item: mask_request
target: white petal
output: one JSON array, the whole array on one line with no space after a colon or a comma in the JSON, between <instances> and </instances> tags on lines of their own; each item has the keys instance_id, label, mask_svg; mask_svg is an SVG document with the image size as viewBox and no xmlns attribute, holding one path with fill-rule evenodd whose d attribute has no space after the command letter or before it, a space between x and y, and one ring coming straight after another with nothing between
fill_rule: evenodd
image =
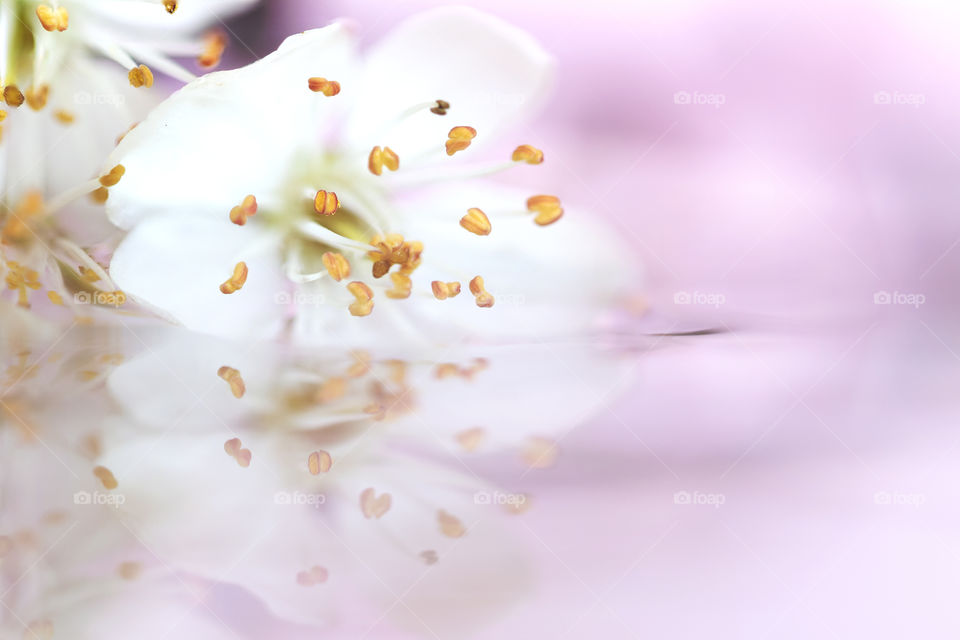
<instances>
[{"instance_id":1,"label":"white petal","mask_svg":"<svg viewBox=\"0 0 960 640\"><path fill-rule=\"evenodd\" d=\"M127 296L194 330L232 337L271 335L278 330L284 307L275 302L287 284L280 268L279 246L274 238L246 227L239 227L226 220L218 221L199 218L188 213L179 213L148 219L136 226L116 250L110 265L110 275ZM248 278L242 289L230 295L221 293L218 286L232 276L235 264L242 261L248 266Z\"/></svg>"},{"instance_id":2,"label":"white petal","mask_svg":"<svg viewBox=\"0 0 960 640\"><path fill-rule=\"evenodd\" d=\"M468 125L478 130L477 144L495 137L499 131L538 110L551 83L553 64L550 57L528 33L499 19L472 9L453 7L428 11L408 19L377 44L368 55L360 95L348 127L350 141L362 148L386 144L399 153L401 159L433 148L442 156L447 133L453 126ZM439 99L447 100L453 106L445 117L425 111L408 119L382 139L373 139L386 124L410 106Z\"/></svg>"},{"instance_id":3,"label":"white petal","mask_svg":"<svg viewBox=\"0 0 960 640\"><path fill-rule=\"evenodd\" d=\"M158 31L189 33L206 26L220 26L222 22L231 16L252 6L258 0L203 0L181 1L175 13L170 15L159 2L146 2L142 0L87 0L84 4L83 13L91 12L94 18L104 24L118 25L118 36L130 36L130 29L143 30L155 36Z\"/></svg>"},{"instance_id":4,"label":"white petal","mask_svg":"<svg viewBox=\"0 0 960 640\"><path fill-rule=\"evenodd\" d=\"M289 37L276 52L242 69L209 74L187 85L154 110L148 118L127 135L110 158L106 168L122 163L127 170L123 179L111 192L107 210L113 222L126 229L150 214L189 210L196 216L205 215L223 217L248 194L254 194L262 204L281 206L284 183L295 171L304 171L296 151L321 145L320 132L337 118L339 100L309 91L308 77L348 78L353 57L353 38L343 26L337 24Z\"/></svg>"}]
</instances>

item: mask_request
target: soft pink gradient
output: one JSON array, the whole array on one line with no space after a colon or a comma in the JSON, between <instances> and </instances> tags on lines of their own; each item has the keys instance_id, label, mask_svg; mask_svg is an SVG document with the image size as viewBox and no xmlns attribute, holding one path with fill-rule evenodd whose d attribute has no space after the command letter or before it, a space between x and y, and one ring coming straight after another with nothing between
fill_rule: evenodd
<instances>
[{"instance_id":1,"label":"soft pink gradient","mask_svg":"<svg viewBox=\"0 0 960 640\"><path fill-rule=\"evenodd\" d=\"M548 158L538 184L591 208L630 238L647 265L648 281L639 286L656 315L643 328L719 328L725 335L661 340L637 353L634 387L597 418L566 436L557 468L525 475L522 466L496 460L478 467L508 486L533 492L536 505L518 531L540 566L541 586L534 598L480 637L733 638L956 637L960 618L952 601L960 582L960 523L957 518L957 390L960 355L954 275L959 265L960 130L954 122L960 103L955 85L958 11L940 3L851 2L798 4L598 1L579 5L495 0L476 4L530 30L559 58L557 95L540 121L516 138L545 147ZM410 12L442 3L275 0L267 13L278 25L275 38L343 15L356 19L369 42ZM721 507L674 504L675 491L723 494ZM921 306L873 304L879 291L924 295ZM678 91L723 95L722 106L675 104ZM723 295L720 306L674 304L674 294L682 292ZM921 96L922 105L876 103L877 92Z\"/></svg>"}]
</instances>

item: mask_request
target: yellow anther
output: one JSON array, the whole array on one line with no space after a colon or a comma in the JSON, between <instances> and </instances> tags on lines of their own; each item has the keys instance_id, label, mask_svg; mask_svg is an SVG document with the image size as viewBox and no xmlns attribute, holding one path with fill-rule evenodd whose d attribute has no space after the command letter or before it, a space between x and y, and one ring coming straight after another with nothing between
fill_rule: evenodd
<instances>
[{"instance_id":1,"label":"yellow anther","mask_svg":"<svg viewBox=\"0 0 960 640\"><path fill-rule=\"evenodd\" d=\"M332 466L332 457L327 451L319 450L311 453L308 457L308 468L311 475L316 475L328 472Z\"/></svg>"},{"instance_id":2,"label":"yellow anther","mask_svg":"<svg viewBox=\"0 0 960 640\"><path fill-rule=\"evenodd\" d=\"M431 284L432 291L436 299L443 300L457 296L461 291L461 286L459 282L449 282L445 283L440 281L433 281Z\"/></svg>"},{"instance_id":3,"label":"yellow anther","mask_svg":"<svg viewBox=\"0 0 960 640\"><path fill-rule=\"evenodd\" d=\"M3 110L0 110L0 122L2 122L6 119L7 115L7 112Z\"/></svg>"},{"instance_id":4,"label":"yellow anther","mask_svg":"<svg viewBox=\"0 0 960 640\"><path fill-rule=\"evenodd\" d=\"M234 269L233 274L230 278L220 285L220 291L225 294L231 294L241 289L244 285L247 279L248 273L248 269L245 262L238 262Z\"/></svg>"},{"instance_id":5,"label":"yellow anther","mask_svg":"<svg viewBox=\"0 0 960 640\"><path fill-rule=\"evenodd\" d=\"M62 296L58 292L50 290L47 293L48 298L52 304L59 306L63 306L64 302Z\"/></svg>"},{"instance_id":6,"label":"yellow anther","mask_svg":"<svg viewBox=\"0 0 960 640\"><path fill-rule=\"evenodd\" d=\"M329 572L326 568L319 566L312 566L309 570L297 572L297 583L301 586L308 587L323 583L327 581L329 576Z\"/></svg>"},{"instance_id":7,"label":"yellow anther","mask_svg":"<svg viewBox=\"0 0 960 640\"><path fill-rule=\"evenodd\" d=\"M435 103L435 105L429 110L433 113L441 116L446 115L447 111L450 107L450 103L444 100L438 99Z\"/></svg>"},{"instance_id":8,"label":"yellow anther","mask_svg":"<svg viewBox=\"0 0 960 640\"><path fill-rule=\"evenodd\" d=\"M224 451L237 462L240 467L245 468L249 467L252 457L252 453L249 449L243 448L240 438L234 438L227 440L224 444Z\"/></svg>"},{"instance_id":9,"label":"yellow anther","mask_svg":"<svg viewBox=\"0 0 960 640\"><path fill-rule=\"evenodd\" d=\"M333 377L320 384L315 393L314 397L318 403L328 403L339 399L345 396L348 390L348 385L346 380L341 377Z\"/></svg>"},{"instance_id":10,"label":"yellow anther","mask_svg":"<svg viewBox=\"0 0 960 640\"><path fill-rule=\"evenodd\" d=\"M99 182L104 187L112 187L119 183L119 182L125 173L125 167L122 165L116 165L106 174L100 177Z\"/></svg>"},{"instance_id":11,"label":"yellow anther","mask_svg":"<svg viewBox=\"0 0 960 640\"><path fill-rule=\"evenodd\" d=\"M163 5L166 10L169 14L174 14L178 7L178 0L163 0Z\"/></svg>"},{"instance_id":12,"label":"yellow anther","mask_svg":"<svg viewBox=\"0 0 960 640\"><path fill-rule=\"evenodd\" d=\"M512 155L512 160L516 162L525 162L531 165L536 165L541 164L544 160L544 155L541 150L529 145L521 145L516 148Z\"/></svg>"},{"instance_id":13,"label":"yellow anther","mask_svg":"<svg viewBox=\"0 0 960 640\"><path fill-rule=\"evenodd\" d=\"M348 306L351 315L360 317L369 315L374 307L373 298L373 292L368 285L362 282L356 281L348 284L347 289L355 297L355 301Z\"/></svg>"},{"instance_id":14,"label":"yellow anther","mask_svg":"<svg viewBox=\"0 0 960 640\"><path fill-rule=\"evenodd\" d=\"M34 270L28 268L14 261L10 261L6 263L8 270L5 279L8 289L18 292L18 298L17 305L28 309L30 306L28 298L29 294L28 290L36 290L41 288L41 284L39 281L39 274Z\"/></svg>"},{"instance_id":15,"label":"yellow anther","mask_svg":"<svg viewBox=\"0 0 960 640\"><path fill-rule=\"evenodd\" d=\"M118 487L118 482L112 472L104 466L98 466L93 469L93 473L100 481L103 487L108 490L112 490Z\"/></svg>"},{"instance_id":16,"label":"yellow anther","mask_svg":"<svg viewBox=\"0 0 960 640\"><path fill-rule=\"evenodd\" d=\"M228 366L223 366L218 369L218 376L229 384L232 395L236 398L242 398L245 393L245 384L240 372L236 369Z\"/></svg>"},{"instance_id":17,"label":"yellow anther","mask_svg":"<svg viewBox=\"0 0 960 640\"><path fill-rule=\"evenodd\" d=\"M470 208L467 214L460 219L460 226L474 234L482 236L490 235L492 228L491 224L485 213L481 210L477 208Z\"/></svg>"},{"instance_id":18,"label":"yellow anther","mask_svg":"<svg viewBox=\"0 0 960 640\"><path fill-rule=\"evenodd\" d=\"M482 444L486 437L486 431L481 427L476 427L457 433L455 437L457 442L465 451L470 452L476 451Z\"/></svg>"},{"instance_id":19,"label":"yellow anther","mask_svg":"<svg viewBox=\"0 0 960 640\"><path fill-rule=\"evenodd\" d=\"M455 538L459 538L466 534L467 530L460 520L454 516L443 510L438 510L437 515L437 520L442 534L448 537Z\"/></svg>"},{"instance_id":20,"label":"yellow anther","mask_svg":"<svg viewBox=\"0 0 960 640\"><path fill-rule=\"evenodd\" d=\"M374 261L373 270L373 277L379 278L386 274L394 264L400 265L399 272L404 275L410 275L421 265L421 255L423 251L423 243L416 241L406 242L401 234L388 234L384 239L377 235L371 240L370 244L378 248L374 251L367 252L368 257Z\"/></svg>"},{"instance_id":21,"label":"yellow anther","mask_svg":"<svg viewBox=\"0 0 960 640\"><path fill-rule=\"evenodd\" d=\"M73 123L75 121L75 117L70 111L62 110L56 110L53 114L56 119L62 124L68 125Z\"/></svg>"},{"instance_id":22,"label":"yellow anther","mask_svg":"<svg viewBox=\"0 0 960 640\"><path fill-rule=\"evenodd\" d=\"M23 104L25 100L25 96L15 84L5 85L3 92L3 98L5 103L12 107L17 108Z\"/></svg>"},{"instance_id":23,"label":"yellow anther","mask_svg":"<svg viewBox=\"0 0 960 640\"><path fill-rule=\"evenodd\" d=\"M324 94L325 96L330 97L334 96L340 93L341 88L339 82L335 81L330 81L325 78L319 77L312 77L308 79L308 86L311 91Z\"/></svg>"},{"instance_id":24,"label":"yellow anther","mask_svg":"<svg viewBox=\"0 0 960 640\"><path fill-rule=\"evenodd\" d=\"M557 445L554 441L543 437L536 436L530 438L524 447L523 456L524 461L532 468L540 469L550 467L556 462L559 452Z\"/></svg>"},{"instance_id":25,"label":"yellow anther","mask_svg":"<svg viewBox=\"0 0 960 640\"><path fill-rule=\"evenodd\" d=\"M39 5L36 10L36 14L43 28L49 32L56 31L63 32L69 27L69 15L68 10L64 7L60 7L55 9L47 5Z\"/></svg>"},{"instance_id":26,"label":"yellow anther","mask_svg":"<svg viewBox=\"0 0 960 640\"><path fill-rule=\"evenodd\" d=\"M142 572L142 567L139 563L127 561L128 562L121 562L117 567L117 573L123 580L135 580Z\"/></svg>"},{"instance_id":27,"label":"yellow anther","mask_svg":"<svg viewBox=\"0 0 960 640\"><path fill-rule=\"evenodd\" d=\"M476 276L470 281L469 286L471 293L476 297L476 303L478 307L488 308L494 306L494 297L485 290L484 282L482 276Z\"/></svg>"},{"instance_id":28,"label":"yellow anther","mask_svg":"<svg viewBox=\"0 0 960 640\"><path fill-rule=\"evenodd\" d=\"M459 377L461 373L459 366L453 363L439 363L434 370L434 376L440 380L447 379L453 377Z\"/></svg>"},{"instance_id":29,"label":"yellow anther","mask_svg":"<svg viewBox=\"0 0 960 640\"><path fill-rule=\"evenodd\" d=\"M136 88L143 87L149 88L153 86L154 82L154 77L152 71L145 65L142 64L130 70L128 74L128 78L131 85Z\"/></svg>"},{"instance_id":30,"label":"yellow anther","mask_svg":"<svg viewBox=\"0 0 960 640\"><path fill-rule=\"evenodd\" d=\"M390 274L393 284L393 288L386 291L387 297L393 299L406 299L410 297L412 290L412 282L409 276L396 272Z\"/></svg>"},{"instance_id":31,"label":"yellow anther","mask_svg":"<svg viewBox=\"0 0 960 640\"><path fill-rule=\"evenodd\" d=\"M374 518L380 519L391 507L392 499L390 493L385 493L377 496L373 488L367 488L360 494L360 504L362 512L367 519Z\"/></svg>"},{"instance_id":32,"label":"yellow anther","mask_svg":"<svg viewBox=\"0 0 960 640\"><path fill-rule=\"evenodd\" d=\"M474 128L467 126L458 126L451 129L448 135L448 139L446 142L446 152L448 156L452 156L456 153L469 147L472 141L476 137L477 132Z\"/></svg>"},{"instance_id":33,"label":"yellow anther","mask_svg":"<svg viewBox=\"0 0 960 640\"><path fill-rule=\"evenodd\" d=\"M0 240L4 244L23 243L34 237L34 233L27 222L42 213L44 209L44 204L41 192L36 190L31 190L25 194L17 204L12 215L7 220L0 232Z\"/></svg>"},{"instance_id":34,"label":"yellow anther","mask_svg":"<svg viewBox=\"0 0 960 640\"><path fill-rule=\"evenodd\" d=\"M248 217L255 215L258 209L258 203L254 195L247 195L240 205L233 207L230 213L229 217L232 222L237 225L242 226L246 224Z\"/></svg>"},{"instance_id":35,"label":"yellow anther","mask_svg":"<svg viewBox=\"0 0 960 640\"><path fill-rule=\"evenodd\" d=\"M372 355L368 352L359 350L350 353L354 361L347 371L347 375L352 378L357 378L365 375L370 371L372 360Z\"/></svg>"},{"instance_id":36,"label":"yellow anther","mask_svg":"<svg viewBox=\"0 0 960 640\"><path fill-rule=\"evenodd\" d=\"M207 70L212 69L219 65L228 42L227 36L220 30L215 30L208 33L204 39L204 51L198 56L197 61L200 67Z\"/></svg>"},{"instance_id":37,"label":"yellow anther","mask_svg":"<svg viewBox=\"0 0 960 640\"><path fill-rule=\"evenodd\" d=\"M349 277L351 272L350 265L346 258L340 253L327 252L322 255L322 262L328 273L335 281L339 282L344 278Z\"/></svg>"},{"instance_id":38,"label":"yellow anther","mask_svg":"<svg viewBox=\"0 0 960 640\"><path fill-rule=\"evenodd\" d=\"M38 87L32 87L25 92L25 101L33 110L38 111L42 109L46 106L49 94L49 86L45 85L41 85Z\"/></svg>"},{"instance_id":39,"label":"yellow anther","mask_svg":"<svg viewBox=\"0 0 960 640\"><path fill-rule=\"evenodd\" d=\"M339 198L335 192L328 192L320 189L315 196L314 209L317 214L327 216L334 215L340 207Z\"/></svg>"},{"instance_id":40,"label":"yellow anther","mask_svg":"<svg viewBox=\"0 0 960 640\"><path fill-rule=\"evenodd\" d=\"M397 171L399 167L399 158L395 152L388 147L382 148L379 146L374 146L370 153L368 161L368 168L374 175L381 176L384 167L391 171Z\"/></svg>"},{"instance_id":41,"label":"yellow anther","mask_svg":"<svg viewBox=\"0 0 960 640\"><path fill-rule=\"evenodd\" d=\"M109 190L105 187L101 187L91 192L90 196L92 201L98 204L104 204L108 200L109 194Z\"/></svg>"},{"instance_id":42,"label":"yellow anther","mask_svg":"<svg viewBox=\"0 0 960 640\"><path fill-rule=\"evenodd\" d=\"M527 210L537 214L534 218L535 223L541 226L547 226L559 220L563 215L564 211L558 198L550 195L539 195L531 197L527 201Z\"/></svg>"}]
</instances>

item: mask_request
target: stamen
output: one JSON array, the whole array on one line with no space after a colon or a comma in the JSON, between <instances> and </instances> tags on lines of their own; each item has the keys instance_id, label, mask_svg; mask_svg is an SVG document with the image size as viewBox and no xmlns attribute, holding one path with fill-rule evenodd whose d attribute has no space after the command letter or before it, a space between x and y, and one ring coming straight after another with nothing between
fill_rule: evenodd
<instances>
[{"instance_id":1,"label":"stamen","mask_svg":"<svg viewBox=\"0 0 960 640\"><path fill-rule=\"evenodd\" d=\"M237 225L242 226L246 224L248 217L255 215L258 209L258 203L254 195L247 195L240 205L233 207L229 215L231 222Z\"/></svg>"},{"instance_id":2,"label":"stamen","mask_svg":"<svg viewBox=\"0 0 960 640\"><path fill-rule=\"evenodd\" d=\"M460 226L474 234L481 236L485 236L490 234L492 229L491 223L485 213L481 210L477 208L470 208L467 214L460 219Z\"/></svg>"},{"instance_id":3,"label":"stamen","mask_svg":"<svg viewBox=\"0 0 960 640\"><path fill-rule=\"evenodd\" d=\"M476 303L478 307L486 308L493 307L495 298L485 290L484 282L482 276L476 276L470 281L469 286L471 293L476 297Z\"/></svg>"},{"instance_id":4,"label":"stamen","mask_svg":"<svg viewBox=\"0 0 960 640\"><path fill-rule=\"evenodd\" d=\"M311 453L308 457L308 468L311 475L316 475L328 472L332 466L332 457L327 451L319 450Z\"/></svg>"},{"instance_id":5,"label":"stamen","mask_svg":"<svg viewBox=\"0 0 960 640\"><path fill-rule=\"evenodd\" d=\"M335 81L330 81L325 78L319 77L312 77L308 79L308 86L311 91L319 93L323 93L326 97L331 97L340 93L341 87L339 82Z\"/></svg>"},{"instance_id":6,"label":"stamen","mask_svg":"<svg viewBox=\"0 0 960 640\"><path fill-rule=\"evenodd\" d=\"M534 219L535 223L541 226L547 226L559 220L563 215L564 211L558 198L550 195L539 195L531 197L526 201L528 211L537 213Z\"/></svg>"},{"instance_id":7,"label":"stamen","mask_svg":"<svg viewBox=\"0 0 960 640\"><path fill-rule=\"evenodd\" d=\"M15 84L5 85L3 92L3 96L4 102L10 106L16 108L20 107L24 103L25 99L24 95Z\"/></svg>"},{"instance_id":8,"label":"stamen","mask_svg":"<svg viewBox=\"0 0 960 640\"><path fill-rule=\"evenodd\" d=\"M428 565L432 565L439 561L438 553L434 550L423 550L418 556Z\"/></svg>"},{"instance_id":9,"label":"stamen","mask_svg":"<svg viewBox=\"0 0 960 640\"><path fill-rule=\"evenodd\" d=\"M54 112L53 114L56 119L62 124L67 125L72 124L75 120L75 116L70 112L62 109Z\"/></svg>"},{"instance_id":10,"label":"stamen","mask_svg":"<svg viewBox=\"0 0 960 640\"><path fill-rule=\"evenodd\" d=\"M108 469L102 466L98 466L93 469L93 474L98 478L105 489L110 490L116 489L118 486L118 482L112 472Z\"/></svg>"},{"instance_id":11,"label":"stamen","mask_svg":"<svg viewBox=\"0 0 960 640\"><path fill-rule=\"evenodd\" d=\"M223 366L218 369L218 376L229 384L231 392L235 398L239 399L243 397L245 393L245 383L240 373L237 369L227 366Z\"/></svg>"},{"instance_id":12,"label":"stamen","mask_svg":"<svg viewBox=\"0 0 960 640\"><path fill-rule=\"evenodd\" d=\"M47 293L48 298L53 305L59 306L63 306L64 304L62 296L57 292L50 289Z\"/></svg>"},{"instance_id":13,"label":"stamen","mask_svg":"<svg viewBox=\"0 0 960 640\"><path fill-rule=\"evenodd\" d=\"M13 261L8 261L6 264L9 270L5 279L8 289L18 292L18 306L29 309L28 290L36 290L41 288L41 284L39 281L39 274L34 270L28 268Z\"/></svg>"},{"instance_id":14,"label":"stamen","mask_svg":"<svg viewBox=\"0 0 960 640\"><path fill-rule=\"evenodd\" d=\"M356 298L355 302L351 303L348 308L350 312L353 316L361 317L369 315L374 307L373 299L373 292L368 285L362 282L356 281L348 284L346 289Z\"/></svg>"},{"instance_id":15,"label":"stamen","mask_svg":"<svg viewBox=\"0 0 960 640\"><path fill-rule=\"evenodd\" d=\"M90 193L92 201L98 204L104 204L108 199L109 195L109 191L106 187L101 187Z\"/></svg>"},{"instance_id":16,"label":"stamen","mask_svg":"<svg viewBox=\"0 0 960 640\"><path fill-rule=\"evenodd\" d=\"M210 32L205 36L203 52L198 56L197 61L201 68L209 70L217 67L220 63L224 52L228 43L228 39L225 33L220 30L215 30Z\"/></svg>"},{"instance_id":17,"label":"stamen","mask_svg":"<svg viewBox=\"0 0 960 640\"><path fill-rule=\"evenodd\" d=\"M396 272L390 274L393 285L393 289L387 290L386 293L387 297L393 299L406 299L410 297L412 289L412 282L409 276Z\"/></svg>"},{"instance_id":18,"label":"stamen","mask_svg":"<svg viewBox=\"0 0 960 640\"><path fill-rule=\"evenodd\" d=\"M328 570L326 568L319 566L313 566L307 571L301 571L297 573L297 583L302 586L308 587L324 583L328 580L329 574Z\"/></svg>"},{"instance_id":19,"label":"stamen","mask_svg":"<svg viewBox=\"0 0 960 640\"><path fill-rule=\"evenodd\" d=\"M25 92L25 100L27 103L33 110L38 111L42 109L46 106L49 94L49 85L41 85L37 87L32 87Z\"/></svg>"},{"instance_id":20,"label":"stamen","mask_svg":"<svg viewBox=\"0 0 960 640\"><path fill-rule=\"evenodd\" d=\"M68 10L64 7L60 7L55 9L47 5L39 5L36 10L36 14L43 28L49 32L56 31L63 32L69 27L69 15Z\"/></svg>"},{"instance_id":21,"label":"stamen","mask_svg":"<svg viewBox=\"0 0 960 640\"><path fill-rule=\"evenodd\" d=\"M248 449L242 448L242 444L240 438L234 438L227 440L224 444L224 451L237 462L240 467L245 468L249 467L252 457L252 452Z\"/></svg>"},{"instance_id":22,"label":"stamen","mask_svg":"<svg viewBox=\"0 0 960 640\"><path fill-rule=\"evenodd\" d=\"M320 189L315 196L314 204L314 208L317 214L327 216L333 215L340 207L339 198L335 192L328 192Z\"/></svg>"},{"instance_id":23,"label":"stamen","mask_svg":"<svg viewBox=\"0 0 960 640\"><path fill-rule=\"evenodd\" d=\"M445 283L440 281L433 281L431 285L433 293L436 299L440 300L444 300L455 297L461 292L461 286L459 282L449 282Z\"/></svg>"},{"instance_id":24,"label":"stamen","mask_svg":"<svg viewBox=\"0 0 960 640\"><path fill-rule=\"evenodd\" d=\"M355 362L350 367L347 371L347 376L354 378L362 377L369 372L371 367L372 357L369 352L363 351L354 351L351 354Z\"/></svg>"},{"instance_id":25,"label":"stamen","mask_svg":"<svg viewBox=\"0 0 960 640\"><path fill-rule=\"evenodd\" d=\"M406 242L401 234L388 234L383 238L376 236L370 242L377 249L368 253L368 257L374 261L373 270L373 277L379 278L386 274L393 265L400 265L400 274L411 275L421 265L421 255L423 251L423 243L416 241Z\"/></svg>"},{"instance_id":26,"label":"stamen","mask_svg":"<svg viewBox=\"0 0 960 640\"><path fill-rule=\"evenodd\" d=\"M122 165L117 165L99 179L100 184L104 187L112 187L119 183L119 182L125 173L125 167Z\"/></svg>"},{"instance_id":27,"label":"stamen","mask_svg":"<svg viewBox=\"0 0 960 640\"><path fill-rule=\"evenodd\" d=\"M544 155L542 151L530 145L521 145L516 148L512 155L512 160L515 162L525 162L531 165L537 165L543 163L544 159Z\"/></svg>"},{"instance_id":28,"label":"stamen","mask_svg":"<svg viewBox=\"0 0 960 640\"><path fill-rule=\"evenodd\" d=\"M174 14L178 7L178 0L163 0L162 4L169 14Z\"/></svg>"},{"instance_id":29,"label":"stamen","mask_svg":"<svg viewBox=\"0 0 960 640\"><path fill-rule=\"evenodd\" d=\"M446 115L448 109L450 109L450 103L444 100L438 99L435 104L430 110L433 114L444 116L442 115Z\"/></svg>"},{"instance_id":30,"label":"stamen","mask_svg":"<svg viewBox=\"0 0 960 640\"><path fill-rule=\"evenodd\" d=\"M322 262L328 273L335 281L339 282L344 278L349 277L351 272L350 265L346 258L341 253L325 252L322 257Z\"/></svg>"},{"instance_id":31,"label":"stamen","mask_svg":"<svg viewBox=\"0 0 960 640\"><path fill-rule=\"evenodd\" d=\"M475 427L458 433L455 437L457 442L465 451L470 452L476 451L480 447L486 436L485 430L481 427Z\"/></svg>"},{"instance_id":32,"label":"stamen","mask_svg":"<svg viewBox=\"0 0 960 640\"><path fill-rule=\"evenodd\" d=\"M220 291L225 294L232 294L241 289L244 285L247 279L248 273L247 265L241 261L236 264L232 277L220 285Z\"/></svg>"},{"instance_id":33,"label":"stamen","mask_svg":"<svg viewBox=\"0 0 960 640\"><path fill-rule=\"evenodd\" d=\"M536 436L529 439L523 451L523 458L530 468L539 469L550 467L555 463L559 453L557 445L554 441L543 437Z\"/></svg>"},{"instance_id":34,"label":"stamen","mask_svg":"<svg viewBox=\"0 0 960 640\"><path fill-rule=\"evenodd\" d=\"M152 87L154 83L154 77L152 72L145 64L140 64L139 66L131 69L128 74L128 78L131 85L135 88L145 87L148 88Z\"/></svg>"},{"instance_id":35,"label":"stamen","mask_svg":"<svg viewBox=\"0 0 960 640\"><path fill-rule=\"evenodd\" d=\"M360 504L363 514L367 519L374 518L380 519L391 507L392 499L390 494L386 493L376 496L374 488L367 488L360 494Z\"/></svg>"},{"instance_id":36,"label":"stamen","mask_svg":"<svg viewBox=\"0 0 960 640\"><path fill-rule=\"evenodd\" d=\"M456 153L470 147L472 140L476 137L477 132L474 128L467 126L458 126L451 129L448 135L448 139L446 142L446 152L448 156L452 156Z\"/></svg>"},{"instance_id":37,"label":"stamen","mask_svg":"<svg viewBox=\"0 0 960 640\"><path fill-rule=\"evenodd\" d=\"M443 510L438 510L437 515L437 520L442 534L448 537L455 538L459 538L466 534L467 530L459 519Z\"/></svg>"},{"instance_id":38,"label":"stamen","mask_svg":"<svg viewBox=\"0 0 960 640\"><path fill-rule=\"evenodd\" d=\"M368 168L374 175L381 176L384 165L391 171L397 171L399 167L399 158L395 152L388 147L381 148L380 146L375 146L371 151L368 160Z\"/></svg>"}]
</instances>

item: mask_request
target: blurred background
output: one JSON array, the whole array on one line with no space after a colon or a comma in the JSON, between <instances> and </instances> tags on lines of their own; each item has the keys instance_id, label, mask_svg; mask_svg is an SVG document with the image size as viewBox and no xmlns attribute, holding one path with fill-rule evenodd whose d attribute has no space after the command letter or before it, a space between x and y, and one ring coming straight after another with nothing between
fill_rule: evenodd
<instances>
[{"instance_id":1,"label":"blurred background","mask_svg":"<svg viewBox=\"0 0 960 640\"><path fill-rule=\"evenodd\" d=\"M554 100L525 134L547 150L545 189L578 203L616 227L642 258L647 276L636 288L649 312L634 324L633 333L717 328L717 335L638 341L633 383L594 419L564 436L557 465L532 475L491 460L483 473L539 497L521 531L542 577L536 595L482 636L487 637L752 637L956 637L960 624L951 596L960 584L960 522L957 518L957 389L960 360L955 279L960 260L957 34L960 6L947 2L852 1L799 3L595 0L589 3L489 0L472 4L530 30L558 59L559 73ZM407 15L442 2L271 0L236 27L256 56L270 51L287 34L343 16L355 19L365 42L372 42Z\"/></svg>"}]
</instances>

